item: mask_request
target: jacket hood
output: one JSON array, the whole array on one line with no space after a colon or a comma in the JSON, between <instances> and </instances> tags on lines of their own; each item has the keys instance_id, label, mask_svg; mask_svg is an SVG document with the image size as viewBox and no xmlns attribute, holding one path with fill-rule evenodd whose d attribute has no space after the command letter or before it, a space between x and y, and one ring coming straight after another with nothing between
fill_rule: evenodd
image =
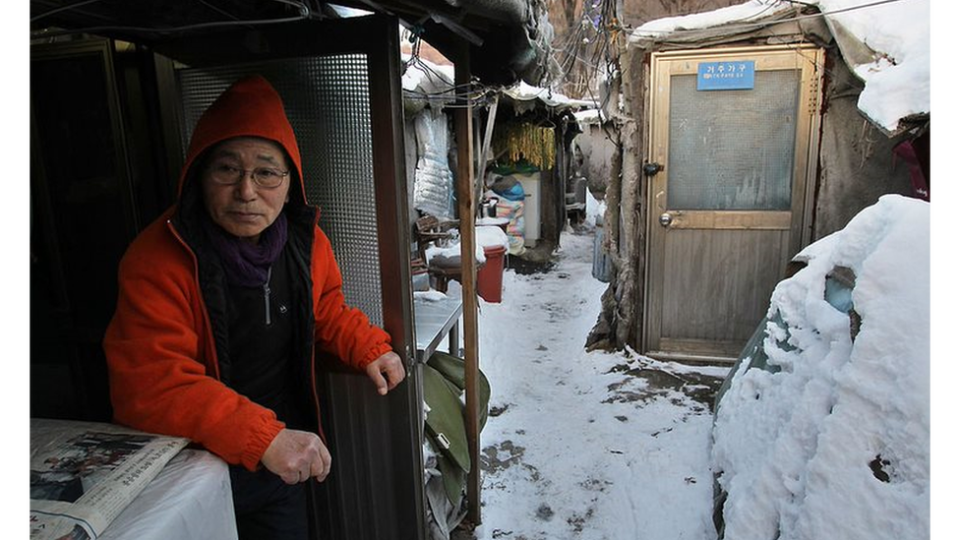
<instances>
[{"instance_id":1,"label":"jacket hood","mask_svg":"<svg viewBox=\"0 0 960 540\"><path fill-rule=\"evenodd\" d=\"M183 198L185 182L192 176L191 171L208 149L225 140L237 137L259 137L279 143L286 152L296 173L300 193L306 203L304 195L301 156L292 127L286 115L284 105L280 96L269 82L262 76L254 75L241 78L223 92L203 114L195 127L178 183L178 195Z\"/></svg>"}]
</instances>

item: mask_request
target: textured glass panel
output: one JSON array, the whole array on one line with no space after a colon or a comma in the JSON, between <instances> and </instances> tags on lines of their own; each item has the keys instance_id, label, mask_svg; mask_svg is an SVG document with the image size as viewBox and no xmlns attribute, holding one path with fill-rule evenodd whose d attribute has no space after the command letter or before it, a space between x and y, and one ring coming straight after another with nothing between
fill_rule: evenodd
<instances>
[{"instance_id":1,"label":"textured glass panel","mask_svg":"<svg viewBox=\"0 0 960 540\"><path fill-rule=\"evenodd\" d=\"M669 153L668 204L670 209L699 210L790 210L800 72L796 70L757 71L754 88L750 90L696 91L697 75L680 75L671 78Z\"/></svg>"},{"instance_id":2,"label":"textured glass panel","mask_svg":"<svg viewBox=\"0 0 960 540\"><path fill-rule=\"evenodd\" d=\"M320 226L330 238L344 278L344 291L348 304L362 309L375 325L383 325L381 286L373 168L372 136L366 56L358 54L310 58L302 58L206 69L195 68L180 70L179 76L184 108L184 150L197 120L209 104L235 80L244 75L258 73L271 82L283 98L288 116L295 131L302 156L306 195L309 202L321 208Z\"/></svg>"}]
</instances>

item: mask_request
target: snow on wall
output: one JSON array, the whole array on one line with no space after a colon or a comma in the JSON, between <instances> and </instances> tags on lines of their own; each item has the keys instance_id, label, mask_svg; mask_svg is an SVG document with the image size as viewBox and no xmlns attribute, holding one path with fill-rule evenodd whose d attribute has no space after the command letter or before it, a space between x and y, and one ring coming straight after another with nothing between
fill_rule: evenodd
<instances>
[{"instance_id":1,"label":"snow on wall","mask_svg":"<svg viewBox=\"0 0 960 540\"><path fill-rule=\"evenodd\" d=\"M897 132L902 119L930 113L930 0L906 0L894 2L880 2L876 0L811 0L803 4L818 6L840 48L846 62L865 85L858 104L860 110L881 128L890 133ZM742 23L778 19L782 20L785 13L797 9L795 4L765 0L751 0L742 4L713 11L651 21L637 28L628 40L634 44L666 37L673 33L725 27L743 28ZM799 20L812 17L808 15L796 15Z\"/></svg>"},{"instance_id":2,"label":"snow on wall","mask_svg":"<svg viewBox=\"0 0 960 540\"><path fill-rule=\"evenodd\" d=\"M889 194L857 215L845 228L809 246L798 256L809 260L808 266L775 288L768 317L778 314L786 325L768 323L769 336L762 343L770 364L780 369L776 373L740 365L718 407L713 446L714 471L722 472L719 482L728 494L724 510L726 539L779 538L783 540L928 538L930 533L930 203ZM861 319L859 332L851 339L851 318L825 299L825 277L837 266L850 268L857 277L849 300Z\"/></svg>"},{"instance_id":3,"label":"snow on wall","mask_svg":"<svg viewBox=\"0 0 960 540\"><path fill-rule=\"evenodd\" d=\"M742 4L724 7L712 11L678 16L667 17L648 22L638 27L628 39L632 42L636 42L648 37L654 37L680 31L711 28L731 23L750 22L759 21L786 11L794 10L797 6L791 6L788 2L773 3L768 0L750 0ZM812 0L809 4L816 4L816 0Z\"/></svg>"},{"instance_id":4,"label":"snow on wall","mask_svg":"<svg viewBox=\"0 0 960 540\"><path fill-rule=\"evenodd\" d=\"M902 1L847 11L843 10L874 2L863 0L818 0L823 12L837 12L826 19L848 64L854 72L866 84L858 103L860 109L886 131L895 132L901 119L930 112L930 0ZM850 49L864 46L873 53L871 58L856 60Z\"/></svg>"}]
</instances>

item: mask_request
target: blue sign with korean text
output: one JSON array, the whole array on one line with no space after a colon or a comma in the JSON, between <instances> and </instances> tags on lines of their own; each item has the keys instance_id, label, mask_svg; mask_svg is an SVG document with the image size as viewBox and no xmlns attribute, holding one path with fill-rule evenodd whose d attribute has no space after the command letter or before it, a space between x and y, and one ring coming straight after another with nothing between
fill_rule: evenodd
<instances>
[{"instance_id":1,"label":"blue sign with korean text","mask_svg":"<svg viewBox=\"0 0 960 540\"><path fill-rule=\"evenodd\" d=\"M698 78L697 91L754 89L755 65L753 60L747 61L706 62L698 64Z\"/></svg>"}]
</instances>

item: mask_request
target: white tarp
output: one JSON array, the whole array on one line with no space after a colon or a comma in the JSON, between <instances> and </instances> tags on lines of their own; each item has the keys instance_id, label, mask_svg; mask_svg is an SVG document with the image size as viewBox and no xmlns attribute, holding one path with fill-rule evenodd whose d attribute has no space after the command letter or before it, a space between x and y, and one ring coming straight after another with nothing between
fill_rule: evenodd
<instances>
[{"instance_id":1,"label":"white tarp","mask_svg":"<svg viewBox=\"0 0 960 540\"><path fill-rule=\"evenodd\" d=\"M98 540L237 540L238 536L228 465L221 459L205 450L186 448L177 454L117 518Z\"/></svg>"},{"instance_id":2,"label":"white tarp","mask_svg":"<svg viewBox=\"0 0 960 540\"><path fill-rule=\"evenodd\" d=\"M447 152L449 148L447 118L440 110L428 107L422 110L414 120L418 150L418 157L414 181L414 205L416 209L443 220L453 219L453 175L448 163Z\"/></svg>"}]
</instances>

